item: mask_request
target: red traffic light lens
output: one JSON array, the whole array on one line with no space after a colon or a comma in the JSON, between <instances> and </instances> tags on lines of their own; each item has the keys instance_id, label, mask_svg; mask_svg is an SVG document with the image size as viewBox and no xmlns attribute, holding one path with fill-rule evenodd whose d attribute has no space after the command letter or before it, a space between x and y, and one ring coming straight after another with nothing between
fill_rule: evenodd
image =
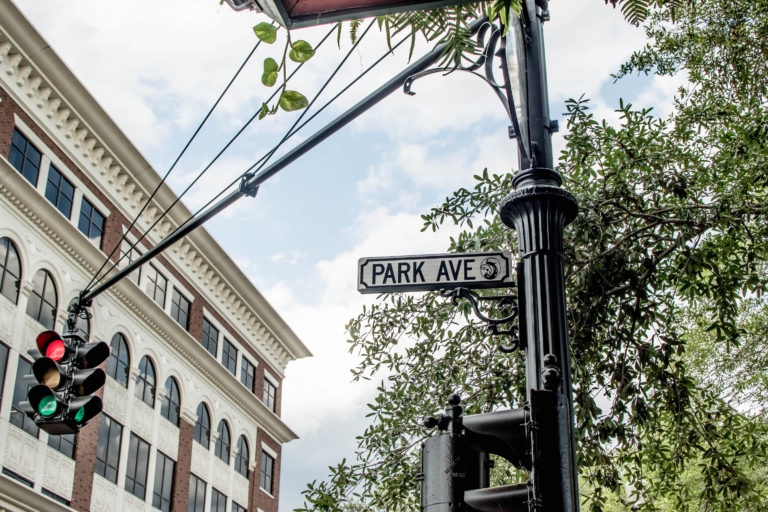
<instances>
[{"instance_id":1,"label":"red traffic light lens","mask_svg":"<svg viewBox=\"0 0 768 512\"><path fill-rule=\"evenodd\" d=\"M47 346L44 347L44 356L52 359L55 361L59 361L65 355L66 349L64 342L60 339L51 341Z\"/></svg>"},{"instance_id":2,"label":"red traffic light lens","mask_svg":"<svg viewBox=\"0 0 768 512\"><path fill-rule=\"evenodd\" d=\"M66 346L64 341L61 336L55 331L50 330L39 334L36 341L38 349L42 355L56 361L58 361L62 359L66 353Z\"/></svg>"}]
</instances>

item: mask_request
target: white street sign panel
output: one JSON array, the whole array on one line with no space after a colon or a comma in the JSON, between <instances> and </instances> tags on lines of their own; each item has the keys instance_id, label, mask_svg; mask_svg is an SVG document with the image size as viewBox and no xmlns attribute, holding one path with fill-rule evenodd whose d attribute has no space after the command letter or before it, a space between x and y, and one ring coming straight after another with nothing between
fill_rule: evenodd
<instances>
[{"instance_id":1,"label":"white street sign panel","mask_svg":"<svg viewBox=\"0 0 768 512\"><path fill-rule=\"evenodd\" d=\"M462 253L360 258L358 265L358 291L362 293L405 292L414 292L463 287L472 289L509 287L514 284L511 253L506 251L477 253Z\"/></svg>"}]
</instances>

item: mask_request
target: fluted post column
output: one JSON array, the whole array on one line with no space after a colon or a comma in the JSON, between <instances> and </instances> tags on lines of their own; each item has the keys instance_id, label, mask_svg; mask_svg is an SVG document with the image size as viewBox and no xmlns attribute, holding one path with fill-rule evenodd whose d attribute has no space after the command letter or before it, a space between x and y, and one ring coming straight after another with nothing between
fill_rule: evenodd
<instances>
[{"instance_id":1,"label":"fluted post column","mask_svg":"<svg viewBox=\"0 0 768 512\"><path fill-rule=\"evenodd\" d=\"M519 172L513 180L515 191L503 200L501 206L501 220L517 232L519 255L517 279L521 347L525 347L527 393L530 404L532 390L545 390L553 393L556 410L546 421L554 421L555 425L547 425L548 432L555 432L556 446L551 446L553 440L542 434L533 451L545 454L534 459L532 479L540 503L538 508L547 512L574 512L578 510L577 471L573 430L573 416L570 355L568 336L562 250L563 244L563 228L577 215L577 203L572 195L561 188L561 178L556 172L545 168L534 168Z\"/></svg>"}]
</instances>

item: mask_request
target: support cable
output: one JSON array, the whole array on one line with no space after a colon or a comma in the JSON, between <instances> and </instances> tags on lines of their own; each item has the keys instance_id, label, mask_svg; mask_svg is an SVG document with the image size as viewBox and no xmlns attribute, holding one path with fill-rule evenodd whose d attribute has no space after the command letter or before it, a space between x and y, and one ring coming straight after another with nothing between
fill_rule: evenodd
<instances>
[{"instance_id":1,"label":"support cable","mask_svg":"<svg viewBox=\"0 0 768 512\"><path fill-rule=\"evenodd\" d=\"M132 244L127 252L121 256L100 276L99 275L125 239L128 231L122 236L120 241L114 248L101 267L85 288L84 291L86 293L105 279L108 274L122 262L170 211L192 187L198 181L245 130L254 120L259 114L258 110L246 122L230 139L225 145L195 178L170 205L166 208L146 231ZM320 48L322 45L335 30L334 26L321 40L315 48ZM287 80L290 80L303 66L305 62L301 62L289 75ZM276 89L265 102L268 102L272 100L280 89ZM141 212L139 212L129 228L133 227L137 221ZM162 185L162 180L153 193L153 196ZM142 213L149 203L149 199L142 209ZM221 99L221 95L217 102Z\"/></svg>"},{"instance_id":2,"label":"support cable","mask_svg":"<svg viewBox=\"0 0 768 512\"><path fill-rule=\"evenodd\" d=\"M261 40L258 40L209 110L197 127L169 168L143 205L110 253L101 266L96 272L90 282L86 286L86 290L95 282L100 280L99 275L116 252L121 246L127 235L135 225L142 214L150 204L152 200L158 192L200 131L219 104L222 99L257 49L261 45ZM111 271L112 267L107 272Z\"/></svg>"},{"instance_id":3,"label":"support cable","mask_svg":"<svg viewBox=\"0 0 768 512\"><path fill-rule=\"evenodd\" d=\"M208 209L198 217L192 217L139 258L94 289L81 291L79 298L80 303L87 306L98 295L176 242L245 195L254 196L262 183L293 162L396 90L400 88L409 77L426 69L442 56L448 45L444 43L439 45L420 59L408 66L381 86L281 157L270 166L256 173L243 175L239 189L231 192ZM475 34L487 20L480 19L473 22L469 28L471 34ZM219 193L217 197L225 192L231 185ZM209 205L216 199L212 199Z\"/></svg>"}]
</instances>

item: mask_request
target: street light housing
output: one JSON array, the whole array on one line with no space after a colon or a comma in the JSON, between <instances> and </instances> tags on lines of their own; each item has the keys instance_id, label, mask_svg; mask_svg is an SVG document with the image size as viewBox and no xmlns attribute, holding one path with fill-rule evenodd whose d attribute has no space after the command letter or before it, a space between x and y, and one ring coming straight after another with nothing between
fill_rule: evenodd
<instances>
[{"instance_id":1,"label":"street light housing","mask_svg":"<svg viewBox=\"0 0 768 512\"><path fill-rule=\"evenodd\" d=\"M313 26L374 16L384 15L417 10L429 10L447 6L468 4L477 0L226 0L227 4L236 11L251 10L262 12L281 25L289 29Z\"/></svg>"}]
</instances>

